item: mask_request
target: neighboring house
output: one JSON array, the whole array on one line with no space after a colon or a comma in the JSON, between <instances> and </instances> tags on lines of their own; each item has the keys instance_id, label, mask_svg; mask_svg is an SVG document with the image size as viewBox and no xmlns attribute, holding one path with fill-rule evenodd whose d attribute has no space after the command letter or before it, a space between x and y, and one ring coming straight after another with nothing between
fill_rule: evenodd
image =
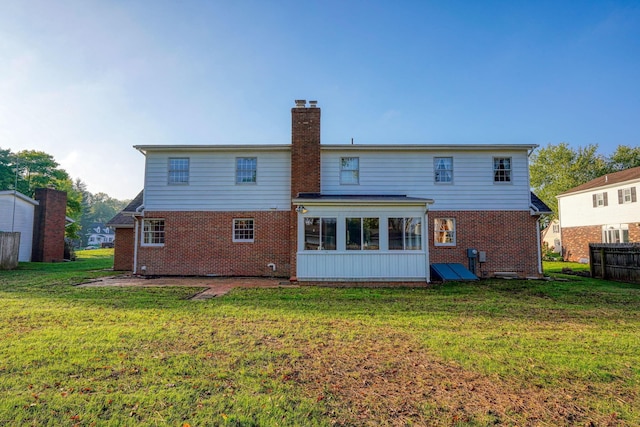
<instances>
[{"instance_id":1,"label":"neighboring house","mask_svg":"<svg viewBox=\"0 0 640 427\"><path fill-rule=\"evenodd\" d=\"M638 194L640 186L640 166L600 177L562 193L558 197L559 215L561 228L563 255L566 260L587 262L589 256L588 243L615 243L640 242L640 205L638 201Z\"/></svg>"},{"instance_id":2,"label":"neighboring house","mask_svg":"<svg viewBox=\"0 0 640 427\"><path fill-rule=\"evenodd\" d=\"M320 143L320 110L315 102L297 101L292 111L292 144L272 145L148 145L135 146L146 157L144 193L107 224L116 228L116 254L113 268L133 270L135 274L162 275L276 276L303 281L430 281L431 263L460 263L471 266L469 254L478 254L476 273L483 277L505 272L526 276L541 276L539 215L551 211L529 191L528 156L535 145L325 145Z\"/></svg>"},{"instance_id":3,"label":"neighboring house","mask_svg":"<svg viewBox=\"0 0 640 427\"><path fill-rule=\"evenodd\" d=\"M87 238L87 246L100 246L104 243L113 243L115 235L114 231L111 227L107 226L103 223L92 223L86 232L84 233Z\"/></svg>"},{"instance_id":4,"label":"neighboring house","mask_svg":"<svg viewBox=\"0 0 640 427\"><path fill-rule=\"evenodd\" d=\"M562 253L561 238L560 227L560 223L558 219L553 219L555 220L550 221L546 228L542 232L542 240L543 246L545 246L555 253Z\"/></svg>"},{"instance_id":5,"label":"neighboring house","mask_svg":"<svg viewBox=\"0 0 640 427\"><path fill-rule=\"evenodd\" d=\"M11 189L6 191L0 191L0 231L9 232L21 232L18 259L21 262L31 262L34 219L34 211L39 202Z\"/></svg>"}]
</instances>

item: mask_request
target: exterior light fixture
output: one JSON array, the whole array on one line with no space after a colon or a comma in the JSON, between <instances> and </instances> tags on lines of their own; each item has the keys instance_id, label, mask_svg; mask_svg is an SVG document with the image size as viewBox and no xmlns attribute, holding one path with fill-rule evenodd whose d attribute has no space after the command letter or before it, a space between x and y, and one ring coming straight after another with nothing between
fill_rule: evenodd
<instances>
[{"instance_id":1,"label":"exterior light fixture","mask_svg":"<svg viewBox=\"0 0 640 427\"><path fill-rule=\"evenodd\" d=\"M300 205L294 210L298 213L306 214L309 211L302 205Z\"/></svg>"}]
</instances>

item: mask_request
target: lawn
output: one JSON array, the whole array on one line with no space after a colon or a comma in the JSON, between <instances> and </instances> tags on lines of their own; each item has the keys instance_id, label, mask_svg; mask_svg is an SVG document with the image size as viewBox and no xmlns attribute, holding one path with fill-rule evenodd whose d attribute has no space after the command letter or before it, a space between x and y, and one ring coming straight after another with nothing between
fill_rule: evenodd
<instances>
[{"instance_id":1,"label":"lawn","mask_svg":"<svg viewBox=\"0 0 640 427\"><path fill-rule=\"evenodd\" d=\"M72 285L110 273L111 251L80 251L78 262L54 264L21 264L17 271L0 271L0 425L141 425L311 426L316 425L420 425L453 426L525 425L640 425L640 286L565 275L560 270L568 263L548 264L545 271L566 281L489 280L476 283L446 283L423 288L359 288L287 287L276 289L239 289L219 298L203 301L188 300L199 290L180 288L80 288Z\"/></svg>"}]
</instances>

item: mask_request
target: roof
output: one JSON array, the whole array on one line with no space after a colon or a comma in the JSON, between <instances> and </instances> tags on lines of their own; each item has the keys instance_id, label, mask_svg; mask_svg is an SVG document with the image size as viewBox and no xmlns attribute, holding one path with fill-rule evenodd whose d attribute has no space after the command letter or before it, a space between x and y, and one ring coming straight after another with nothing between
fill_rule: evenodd
<instances>
[{"instance_id":1,"label":"roof","mask_svg":"<svg viewBox=\"0 0 640 427\"><path fill-rule=\"evenodd\" d=\"M604 175L588 182L568 190L558 195L561 196L569 194L593 189L606 186L610 186L628 181L640 180L640 166L613 173Z\"/></svg>"},{"instance_id":2,"label":"roof","mask_svg":"<svg viewBox=\"0 0 640 427\"><path fill-rule=\"evenodd\" d=\"M532 209L536 211L536 213L541 214L551 214L553 213L551 209L537 196L532 192L531 193L531 205Z\"/></svg>"},{"instance_id":3,"label":"roof","mask_svg":"<svg viewBox=\"0 0 640 427\"><path fill-rule=\"evenodd\" d=\"M311 204L334 204L338 203L361 204L389 204L422 205L435 203L433 199L410 197L403 195L329 195L318 193L301 193L292 202L299 205L304 203Z\"/></svg>"},{"instance_id":4,"label":"roof","mask_svg":"<svg viewBox=\"0 0 640 427\"><path fill-rule=\"evenodd\" d=\"M539 146L535 144L458 144L454 145L448 144L320 144L321 150L344 150L365 151L369 150L380 151L453 151L478 150L486 151L507 150L531 150ZM144 154L150 151L160 152L191 151L287 151L291 150L291 144L211 144L207 145L135 145L134 148Z\"/></svg>"},{"instance_id":5,"label":"roof","mask_svg":"<svg viewBox=\"0 0 640 427\"><path fill-rule=\"evenodd\" d=\"M109 227L120 228L129 228L133 227L134 223L133 215L139 207L143 205L144 189L120 212L111 219L105 225Z\"/></svg>"},{"instance_id":6,"label":"roof","mask_svg":"<svg viewBox=\"0 0 640 427\"><path fill-rule=\"evenodd\" d=\"M34 205L39 205L39 202L21 193L14 190L2 190L4 191L0 191L0 196L14 196L17 198Z\"/></svg>"}]
</instances>

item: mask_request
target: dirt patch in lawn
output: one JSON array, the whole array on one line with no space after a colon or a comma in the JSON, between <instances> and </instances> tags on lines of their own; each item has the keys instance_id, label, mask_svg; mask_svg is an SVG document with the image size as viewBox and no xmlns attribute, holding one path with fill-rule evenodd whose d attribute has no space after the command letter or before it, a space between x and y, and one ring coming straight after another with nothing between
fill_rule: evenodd
<instances>
[{"instance_id":1,"label":"dirt patch in lawn","mask_svg":"<svg viewBox=\"0 0 640 427\"><path fill-rule=\"evenodd\" d=\"M320 345L311 344L302 351L303 355L280 374L284 380L296 381L314 399L325 402L335 425L363 425L367 426L388 425L400 426L411 425L446 426L460 425L581 426L610 426L625 425L613 414L604 416L596 412L579 398L596 390L581 390L570 387L550 390L514 383L498 377L489 377L465 370L454 364L437 360L409 338L390 331L375 330L383 335L361 338L348 343L327 339Z\"/></svg>"}]
</instances>

